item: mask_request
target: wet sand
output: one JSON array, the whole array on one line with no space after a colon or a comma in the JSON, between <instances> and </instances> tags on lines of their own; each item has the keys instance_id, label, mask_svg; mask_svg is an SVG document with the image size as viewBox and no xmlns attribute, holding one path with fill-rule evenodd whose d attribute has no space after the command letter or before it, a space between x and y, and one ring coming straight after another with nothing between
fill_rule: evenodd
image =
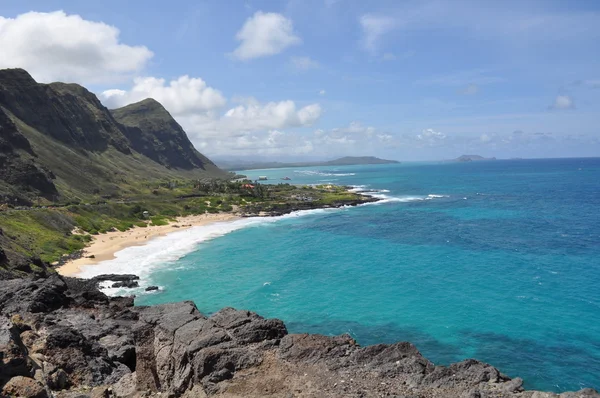
<instances>
[{"instance_id":1,"label":"wet sand","mask_svg":"<svg viewBox=\"0 0 600 398\"><path fill-rule=\"evenodd\" d=\"M127 247L146 244L145 243L153 238L196 226L203 226L217 222L232 221L241 218L232 214L203 214L176 218L178 220L162 226L135 227L125 232L117 231L107 233L94 236L92 241L84 250L83 257L78 259L72 260L57 268L58 273L65 276L76 276L80 271L82 266L97 264L102 261L110 260L115 258L114 254L119 251ZM92 254L95 258L86 258Z\"/></svg>"}]
</instances>

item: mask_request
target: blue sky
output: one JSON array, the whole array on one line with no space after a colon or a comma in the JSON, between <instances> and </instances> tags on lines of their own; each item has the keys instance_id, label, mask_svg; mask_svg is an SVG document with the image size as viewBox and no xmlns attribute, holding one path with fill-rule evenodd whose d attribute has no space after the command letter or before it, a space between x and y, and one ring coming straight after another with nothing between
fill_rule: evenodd
<instances>
[{"instance_id":1,"label":"blue sky","mask_svg":"<svg viewBox=\"0 0 600 398\"><path fill-rule=\"evenodd\" d=\"M151 96L160 101L184 127L199 150L212 157L279 159L330 158L342 155L374 155L401 160L451 159L465 153L502 157L600 156L600 3L596 1L356 1L348 0L116 2L3 0L0 4L0 67L24 67L40 82L60 80L81 83L96 93L107 107L117 107Z\"/></svg>"}]
</instances>

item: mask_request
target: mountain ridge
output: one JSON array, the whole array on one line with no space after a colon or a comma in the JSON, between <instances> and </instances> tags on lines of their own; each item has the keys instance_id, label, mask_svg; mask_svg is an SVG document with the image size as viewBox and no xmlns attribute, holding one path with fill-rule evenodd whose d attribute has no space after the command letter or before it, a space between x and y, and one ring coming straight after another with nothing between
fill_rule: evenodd
<instances>
[{"instance_id":1,"label":"mountain ridge","mask_svg":"<svg viewBox=\"0 0 600 398\"><path fill-rule=\"evenodd\" d=\"M78 84L56 82L48 84L37 83L24 69L2 69L0 73L0 130L2 134L0 145L0 197L4 203L27 204L40 199L52 202L59 200L83 200L96 196L117 195L121 192L135 191L141 180L229 178L228 174L195 149L182 128L157 101L149 99L110 112L91 91ZM23 180L22 175L32 175Z\"/></svg>"}]
</instances>

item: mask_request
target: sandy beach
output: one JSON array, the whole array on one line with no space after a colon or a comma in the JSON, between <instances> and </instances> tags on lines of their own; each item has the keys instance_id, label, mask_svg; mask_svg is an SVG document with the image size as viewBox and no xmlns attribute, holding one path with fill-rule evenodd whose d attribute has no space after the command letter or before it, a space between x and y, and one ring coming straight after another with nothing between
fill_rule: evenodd
<instances>
[{"instance_id":1,"label":"sandy beach","mask_svg":"<svg viewBox=\"0 0 600 398\"><path fill-rule=\"evenodd\" d=\"M82 266L91 265L104 261L114 259L114 254L119 251L127 247L144 244L151 239L159 236L163 236L169 233L197 226L202 226L217 222L232 221L240 218L232 214L204 214L182 217L180 217L175 221L163 226L136 227L124 232L116 231L98 235L94 237L89 246L84 249L84 253L82 257L78 259L70 261L57 268L57 272L65 276L74 276L78 274ZM87 258L93 254L94 258Z\"/></svg>"}]
</instances>

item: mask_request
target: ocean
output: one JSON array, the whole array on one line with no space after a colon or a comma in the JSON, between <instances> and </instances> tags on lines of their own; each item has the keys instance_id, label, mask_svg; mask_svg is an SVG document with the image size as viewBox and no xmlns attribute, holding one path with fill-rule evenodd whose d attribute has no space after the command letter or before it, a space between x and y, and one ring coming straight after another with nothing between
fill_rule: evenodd
<instances>
[{"instance_id":1,"label":"ocean","mask_svg":"<svg viewBox=\"0 0 600 398\"><path fill-rule=\"evenodd\" d=\"M290 332L306 332L330 335L349 333L362 345L410 340L427 358L440 365L472 358L490 363L511 377L523 377L526 388L560 392L588 387L600 389L600 158L578 159L506 160L461 163L447 162L335 167L316 167L242 171L252 179L265 174L273 184L287 175L294 184L333 183L370 191L384 200L378 203L349 208L306 211L275 218L249 219L180 231L119 252L116 259L84 270L83 276L106 272L130 272L140 274L144 286L155 284L164 289L154 294L136 290L138 306L192 299L205 315L229 306L284 320Z\"/></svg>"}]
</instances>

